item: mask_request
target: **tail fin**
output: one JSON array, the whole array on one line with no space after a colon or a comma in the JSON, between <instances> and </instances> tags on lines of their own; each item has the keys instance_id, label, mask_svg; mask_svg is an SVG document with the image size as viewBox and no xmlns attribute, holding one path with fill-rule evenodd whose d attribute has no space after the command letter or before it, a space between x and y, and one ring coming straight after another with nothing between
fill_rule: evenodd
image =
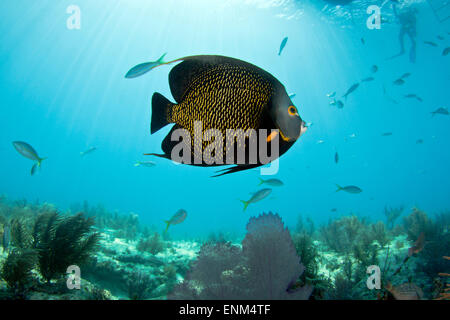
<instances>
[{"instance_id":1,"label":"tail fin","mask_svg":"<svg viewBox=\"0 0 450 320\"><path fill-rule=\"evenodd\" d=\"M343 188L337 184L336 185L337 189L336 192L338 192L342 190Z\"/></svg>"},{"instance_id":2,"label":"tail fin","mask_svg":"<svg viewBox=\"0 0 450 320\"><path fill-rule=\"evenodd\" d=\"M164 221L166 224L165 234L167 232L170 225L170 221Z\"/></svg>"},{"instance_id":3,"label":"tail fin","mask_svg":"<svg viewBox=\"0 0 450 320\"><path fill-rule=\"evenodd\" d=\"M32 177L36 172L38 168L39 169L41 168L41 164L43 160L48 159L46 158L39 158L32 167L31 169L31 173Z\"/></svg>"},{"instance_id":4,"label":"tail fin","mask_svg":"<svg viewBox=\"0 0 450 320\"><path fill-rule=\"evenodd\" d=\"M260 181L259 186L263 184L264 184L265 180L264 180L261 178L259 178Z\"/></svg>"},{"instance_id":5,"label":"tail fin","mask_svg":"<svg viewBox=\"0 0 450 320\"><path fill-rule=\"evenodd\" d=\"M46 160L48 158L46 157L42 158L39 158L38 162L37 163L37 164L40 169L42 161Z\"/></svg>"},{"instance_id":6,"label":"tail fin","mask_svg":"<svg viewBox=\"0 0 450 320\"><path fill-rule=\"evenodd\" d=\"M162 64L166 63L163 61L164 58L167 54L168 53L164 53L158 60L158 63Z\"/></svg>"},{"instance_id":7,"label":"tail fin","mask_svg":"<svg viewBox=\"0 0 450 320\"><path fill-rule=\"evenodd\" d=\"M159 93L155 92L152 98L152 109L151 130L151 134L152 134L158 131L169 123L169 117L171 113L171 110L174 104L169 101L169 100Z\"/></svg>"},{"instance_id":8,"label":"tail fin","mask_svg":"<svg viewBox=\"0 0 450 320\"><path fill-rule=\"evenodd\" d=\"M249 202L248 201L240 200L244 205L243 211L245 211L247 208L249 204Z\"/></svg>"}]
</instances>

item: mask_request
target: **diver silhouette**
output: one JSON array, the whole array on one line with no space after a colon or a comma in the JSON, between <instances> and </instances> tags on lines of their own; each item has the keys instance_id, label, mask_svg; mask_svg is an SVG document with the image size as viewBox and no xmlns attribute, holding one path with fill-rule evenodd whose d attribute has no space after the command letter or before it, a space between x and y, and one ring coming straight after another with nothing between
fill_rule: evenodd
<instances>
[{"instance_id":1,"label":"diver silhouette","mask_svg":"<svg viewBox=\"0 0 450 320\"><path fill-rule=\"evenodd\" d=\"M396 57L402 56L405 52L405 45L404 41L405 35L408 35L411 43L411 46L409 54L409 58L412 63L414 63L416 59L416 34L417 36L416 27L416 16L418 12L417 8L409 7L403 7L400 12L397 11L397 7L398 1L392 0L392 5L394 14L400 26L400 29L398 38L400 46L400 52L397 54L387 59L392 59Z\"/></svg>"}]
</instances>

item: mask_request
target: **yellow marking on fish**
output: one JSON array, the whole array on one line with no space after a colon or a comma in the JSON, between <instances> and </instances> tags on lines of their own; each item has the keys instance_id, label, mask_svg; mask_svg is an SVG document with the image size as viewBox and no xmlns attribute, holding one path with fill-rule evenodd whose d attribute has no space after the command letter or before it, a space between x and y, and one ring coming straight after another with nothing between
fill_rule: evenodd
<instances>
[{"instance_id":1,"label":"yellow marking on fish","mask_svg":"<svg viewBox=\"0 0 450 320\"><path fill-rule=\"evenodd\" d=\"M289 142L291 139L283 135L282 131L280 129L279 133L280 131L280 136L281 136L283 140Z\"/></svg>"},{"instance_id":2,"label":"yellow marking on fish","mask_svg":"<svg viewBox=\"0 0 450 320\"><path fill-rule=\"evenodd\" d=\"M217 129L222 133L224 150L226 153L226 143L225 138L227 129L242 130L237 137L247 130L259 128L263 112L267 106L274 90L271 83L258 74L240 66L218 65L197 76L188 86L179 104L174 106L168 115L168 120L179 125L190 132L192 138L194 135L194 121L202 121L202 132L211 129ZM195 149L195 143L202 143L197 148L203 150L209 145L208 141L198 139L191 139L193 153Z\"/></svg>"},{"instance_id":3,"label":"yellow marking on fish","mask_svg":"<svg viewBox=\"0 0 450 320\"><path fill-rule=\"evenodd\" d=\"M288 111L289 115L293 116L298 115L298 111L297 111L296 107L291 105L290 107L289 105Z\"/></svg>"},{"instance_id":4,"label":"yellow marking on fish","mask_svg":"<svg viewBox=\"0 0 450 320\"><path fill-rule=\"evenodd\" d=\"M278 134L278 132L276 131L272 131L271 133L267 138L267 142L271 142Z\"/></svg>"}]
</instances>

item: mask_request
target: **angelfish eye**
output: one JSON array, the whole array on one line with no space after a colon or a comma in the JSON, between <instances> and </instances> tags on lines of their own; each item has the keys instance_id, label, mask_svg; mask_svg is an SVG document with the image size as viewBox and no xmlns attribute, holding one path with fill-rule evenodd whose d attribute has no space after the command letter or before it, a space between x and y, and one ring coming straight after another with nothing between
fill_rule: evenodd
<instances>
[{"instance_id":1,"label":"angelfish eye","mask_svg":"<svg viewBox=\"0 0 450 320\"><path fill-rule=\"evenodd\" d=\"M297 110L295 106L289 106L288 111L289 115L293 116L298 114Z\"/></svg>"}]
</instances>

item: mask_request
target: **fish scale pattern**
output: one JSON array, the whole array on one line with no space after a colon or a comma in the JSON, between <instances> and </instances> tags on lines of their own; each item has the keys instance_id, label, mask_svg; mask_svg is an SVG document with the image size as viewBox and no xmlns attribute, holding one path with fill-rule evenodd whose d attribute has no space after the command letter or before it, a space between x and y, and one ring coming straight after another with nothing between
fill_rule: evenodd
<instances>
[{"instance_id":1,"label":"fish scale pattern","mask_svg":"<svg viewBox=\"0 0 450 320\"><path fill-rule=\"evenodd\" d=\"M193 79L185 93L182 102L172 108L169 121L177 124L189 131L192 139L192 151L200 147L203 152L212 139L212 134L206 133L201 146L194 146L201 141L194 141L194 121L202 121L202 132L211 129L221 130L223 140L224 156L226 152L226 129L242 129L241 134L237 134L238 141L247 129L258 129L264 112L274 91L273 87L269 81L252 71L240 66L234 66L225 64L209 68Z\"/></svg>"}]
</instances>

